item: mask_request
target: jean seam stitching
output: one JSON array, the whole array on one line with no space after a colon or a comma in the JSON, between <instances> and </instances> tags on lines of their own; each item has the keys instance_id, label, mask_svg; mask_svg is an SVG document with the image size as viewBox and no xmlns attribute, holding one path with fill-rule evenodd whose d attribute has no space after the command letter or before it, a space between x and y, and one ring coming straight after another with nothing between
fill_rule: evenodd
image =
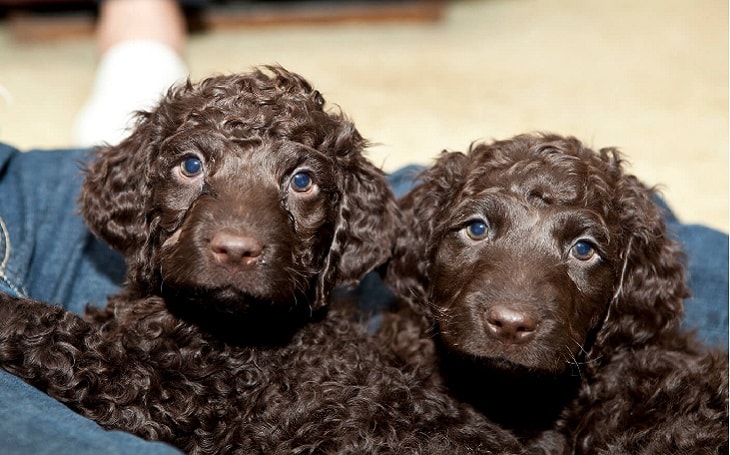
<instances>
[{"instance_id":1,"label":"jean seam stitching","mask_svg":"<svg viewBox=\"0 0 730 455\"><path fill-rule=\"evenodd\" d=\"M11 250L11 246L10 239L6 225L2 217L0 217L0 234L2 234L2 239L4 240L5 250L3 259L0 263L0 274L4 275L4 271L7 264L9 260Z\"/></svg>"},{"instance_id":2,"label":"jean seam stitching","mask_svg":"<svg viewBox=\"0 0 730 455\"><path fill-rule=\"evenodd\" d=\"M12 282L6 274L5 270L9 261L11 250L11 242L7 227L2 217L0 217L0 232L5 248L2 260L0 263L0 279L19 296L25 296L26 294L22 288L12 283Z\"/></svg>"}]
</instances>

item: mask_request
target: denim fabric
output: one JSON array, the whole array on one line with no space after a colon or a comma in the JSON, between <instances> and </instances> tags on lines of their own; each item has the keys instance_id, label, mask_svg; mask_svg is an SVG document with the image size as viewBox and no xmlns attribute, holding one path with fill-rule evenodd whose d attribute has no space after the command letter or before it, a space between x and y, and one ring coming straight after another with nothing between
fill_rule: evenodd
<instances>
[{"instance_id":1,"label":"denim fabric","mask_svg":"<svg viewBox=\"0 0 730 455\"><path fill-rule=\"evenodd\" d=\"M89 233L76 209L76 200L82 180L81 163L85 157L84 150L34 151L23 153L0 143L0 258L6 258L0 261L0 290L53 303L61 303L73 311L80 312L87 303L103 304L108 294L115 292L123 277L124 265L122 258Z\"/></svg>"},{"instance_id":2,"label":"denim fabric","mask_svg":"<svg viewBox=\"0 0 730 455\"><path fill-rule=\"evenodd\" d=\"M80 313L87 302L103 304L108 294L115 292L123 276L124 264L121 257L92 236L75 210L75 202L82 178L80 165L85 153L80 150L19 152L13 148L0 144L0 292L31 297L48 302L61 303L73 311ZM177 450L163 443L151 443L124 432L104 430L92 421L73 412L67 407L0 369L0 453L5 454L149 454L179 454Z\"/></svg>"},{"instance_id":3,"label":"denim fabric","mask_svg":"<svg viewBox=\"0 0 730 455\"><path fill-rule=\"evenodd\" d=\"M74 208L82 179L80 163L85 160L85 150L35 151L23 153L0 143L0 291L64 305L72 311L80 313L86 303L103 304L107 295L116 291L123 278L124 265L120 256L90 234ZM105 430L13 376L0 370L0 453L7 454L172 454L180 452L162 443L152 443L122 432ZM680 224L669 214L669 225L688 249L691 286L695 297L687 302L686 325L699 328L699 334L709 340L728 344L728 235L705 227ZM358 290L365 311L371 313L390 304L392 296L375 275L371 273ZM390 180L395 193L400 196L409 190L421 166L410 166L391 174Z\"/></svg>"},{"instance_id":4,"label":"denim fabric","mask_svg":"<svg viewBox=\"0 0 730 455\"><path fill-rule=\"evenodd\" d=\"M685 301L684 327L688 329L697 329L697 335L708 343L721 345L728 349L728 279L729 275L728 260L729 243L727 234L699 225L684 225L677 222L669 222L668 226L676 235L684 247L688 257L689 285L693 296Z\"/></svg>"},{"instance_id":5,"label":"denim fabric","mask_svg":"<svg viewBox=\"0 0 730 455\"><path fill-rule=\"evenodd\" d=\"M119 431L106 431L92 421L77 414L59 402L24 383L20 379L0 370L0 452L4 455L59 455L69 454L96 455L101 454L120 455L124 454L175 455L181 453L167 444L156 442L149 442L130 434Z\"/></svg>"}]
</instances>

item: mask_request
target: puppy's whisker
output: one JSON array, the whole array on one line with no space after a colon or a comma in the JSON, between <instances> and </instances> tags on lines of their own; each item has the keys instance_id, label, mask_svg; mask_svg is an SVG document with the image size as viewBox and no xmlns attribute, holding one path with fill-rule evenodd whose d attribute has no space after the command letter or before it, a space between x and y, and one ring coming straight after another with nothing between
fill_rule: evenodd
<instances>
[{"instance_id":1,"label":"puppy's whisker","mask_svg":"<svg viewBox=\"0 0 730 455\"><path fill-rule=\"evenodd\" d=\"M580 362L575 356L572 350L567 346L563 346L567 352L566 364L575 367L573 371L577 372L580 377L583 378L582 369L583 362ZM579 346L580 347L580 343L577 343Z\"/></svg>"}]
</instances>

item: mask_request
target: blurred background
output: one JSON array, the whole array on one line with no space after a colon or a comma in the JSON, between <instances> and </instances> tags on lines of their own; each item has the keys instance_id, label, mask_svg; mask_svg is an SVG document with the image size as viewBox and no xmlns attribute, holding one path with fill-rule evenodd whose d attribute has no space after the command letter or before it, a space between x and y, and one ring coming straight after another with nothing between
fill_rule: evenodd
<instances>
[{"instance_id":1,"label":"blurred background","mask_svg":"<svg viewBox=\"0 0 730 455\"><path fill-rule=\"evenodd\" d=\"M632 171L650 185L658 185L681 220L728 231L728 4L726 0L594 0L314 1L287 2L273 1L210 2L190 15L191 32L184 56L193 80L212 74L247 71L254 65L278 63L307 77L330 104L336 104L354 120L362 134L374 142L368 156L388 172L410 163L429 164L441 150L465 150L472 141L502 139L524 132L547 131L576 136L592 147L617 146L626 154ZM95 16L93 2L0 0L0 141L23 149L73 147L72 124L90 92L97 61L93 32Z\"/></svg>"}]
</instances>

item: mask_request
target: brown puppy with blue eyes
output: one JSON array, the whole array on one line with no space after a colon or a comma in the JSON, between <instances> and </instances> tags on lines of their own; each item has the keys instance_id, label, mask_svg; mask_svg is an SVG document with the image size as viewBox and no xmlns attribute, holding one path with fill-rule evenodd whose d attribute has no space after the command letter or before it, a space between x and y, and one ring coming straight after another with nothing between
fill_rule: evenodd
<instances>
[{"instance_id":1,"label":"brown puppy with blue eyes","mask_svg":"<svg viewBox=\"0 0 730 455\"><path fill-rule=\"evenodd\" d=\"M668 234L652 192L624 170L618 151L609 148L593 151L575 139L551 135L522 135L509 140L473 145L467 153L445 153L421 175L416 187L400 201L405 221L388 272L388 281L421 320L424 340L435 339L435 343L402 343L397 348L415 363L440 365L438 372L454 394L520 437L532 453L634 453L727 453L728 435L728 377L727 352L706 350L680 329L684 297L688 297L681 250ZM385 325L384 336L393 339L393 328Z\"/></svg>"},{"instance_id":2,"label":"brown puppy with blue eyes","mask_svg":"<svg viewBox=\"0 0 730 455\"><path fill-rule=\"evenodd\" d=\"M84 319L61 308L0 294L0 365L108 429L126 430L148 439L167 441L188 453L289 454L522 453L514 437L433 385L432 378L418 367L405 365L385 346L370 337L345 305L331 305L329 297L336 286L351 284L389 258L396 230L397 208L384 176L363 157L365 141L342 113L325 111L323 97L302 77L277 66L239 75L220 76L173 88L154 110L141 114L135 132L119 146L102 148L89 165L80 201L82 212L92 230L124 255L129 268L125 288L102 309L89 309Z\"/></svg>"}]
</instances>

